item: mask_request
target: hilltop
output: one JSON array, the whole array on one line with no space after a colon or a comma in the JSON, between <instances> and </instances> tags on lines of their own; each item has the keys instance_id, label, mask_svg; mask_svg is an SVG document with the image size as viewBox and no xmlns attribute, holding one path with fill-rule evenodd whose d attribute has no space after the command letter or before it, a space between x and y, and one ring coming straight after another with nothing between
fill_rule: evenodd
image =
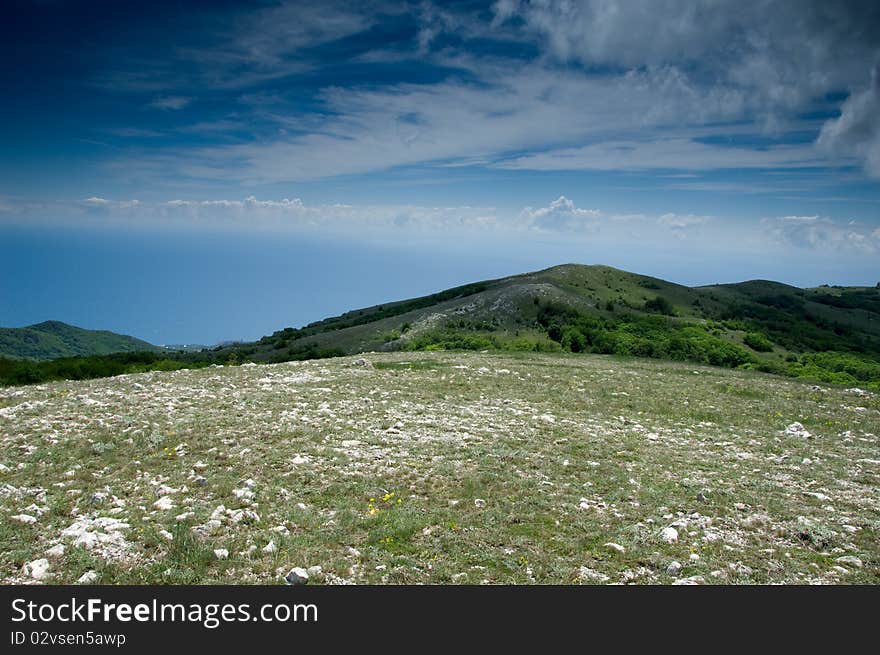
<instances>
[{"instance_id":1,"label":"hilltop","mask_svg":"<svg viewBox=\"0 0 880 655\"><path fill-rule=\"evenodd\" d=\"M286 328L252 343L225 345L206 352L216 361L275 362L372 351L427 350L441 349L588 352L691 361L731 367L745 366L776 373L800 375L844 384L880 382L880 289L868 287L823 287L804 289L770 281L754 281L698 287L690 287L609 267L567 264L535 272L468 284L423 297L361 308L299 328Z\"/></svg>"},{"instance_id":2,"label":"hilltop","mask_svg":"<svg viewBox=\"0 0 880 655\"><path fill-rule=\"evenodd\" d=\"M828 583L880 584L880 394L743 371L656 360L536 353L401 352L267 365L226 366L0 389L0 582L135 584L280 584L293 566L309 570L309 584L456 583L460 584L645 583L679 584Z\"/></svg>"},{"instance_id":3,"label":"hilltop","mask_svg":"<svg viewBox=\"0 0 880 655\"><path fill-rule=\"evenodd\" d=\"M123 352L156 351L157 347L145 341L129 336L102 330L90 330L77 327L58 321L47 321L21 328L0 328L0 357L21 358L44 361L65 357L79 357Z\"/></svg>"}]
</instances>

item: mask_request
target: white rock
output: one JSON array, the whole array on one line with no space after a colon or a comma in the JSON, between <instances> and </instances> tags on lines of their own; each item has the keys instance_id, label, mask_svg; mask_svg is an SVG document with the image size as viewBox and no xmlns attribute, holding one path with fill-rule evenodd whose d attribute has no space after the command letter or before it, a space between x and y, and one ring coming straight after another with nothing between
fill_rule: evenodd
<instances>
[{"instance_id":1,"label":"white rock","mask_svg":"<svg viewBox=\"0 0 880 655\"><path fill-rule=\"evenodd\" d=\"M65 550L65 546L62 544L58 544L50 548L45 551L46 556L52 559L58 559L63 557Z\"/></svg>"},{"instance_id":2,"label":"white rock","mask_svg":"<svg viewBox=\"0 0 880 655\"><path fill-rule=\"evenodd\" d=\"M613 542L609 542L604 544L604 546L620 553L626 553L625 548L621 545Z\"/></svg>"},{"instance_id":3,"label":"white rock","mask_svg":"<svg viewBox=\"0 0 880 655\"><path fill-rule=\"evenodd\" d=\"M50 566L49 560L45 558L41 558L25 564L23 570L24 575L28 576L36 580L43 580L49 576Z\"/></svg>"},{"instance_id":4,"label":"white rock","mask_svg":"<svg viewBox=\"0 0 880 655\"><path fill-rule=\"evenodd\" d=\"M605 582L609 580L609 576L590 568L582 566L578 571L578 579L585 582Z\"/></svg>"},{"instance_id":5,"label":"white rock","mask_svg":"<svg viewBox=\"0 0 880 655\"><path fill-rule=\"evenodd\" d=\"M173 537L172 533L164 529L159 531L160 536L161 536L168 541L173 541Z\"/></svg>"},{"instance_id":6,"label":"white rock","mask_svg":"<svg viewBox=\"0 0 880 655\"><path fill-rule=\"evenodd\" d=\"M705 579L701 576L692 576L690 577L676 580L671 584L676 585L699 585L705 583Z\"/></svg>"},{"instance_id":7,"label":"white rock","mask_svg":"<svg viewBox=\"0 0 880 655\"><path fill-rule=\"evenodd\" d=\"M679 537L679 533L675 528L671 527L666 527L661 531L660 536L661 540L666 543L671 544L677 542Z\"/></svg>"},{"instance_id":8,"label":"white rock","mask_svg":"<svg viewBox=\"0 0 880 655\"><path fill-rule=\"evenodd\" d=\"M218 548L213 551L216 559L220 560L221 559L227 559L229 555L228 549L222 548Z\"/></svg>"},{"instance_id":9,"label":"white rock","mask_svg":"<svg viewBox=\"0 0 880 655\"><path fill-rule=\"evenodd\" d=\"M361 551L354 547L348 547L347 550L348 554L354 557L361 557Z\"/></svg>"},{"instance_id":10,"label":"white rock","mask_svg":"<svg viewBox=\"0 0 880 655\"><path fill-rule=\"evenodd\" d=\"M474 504L476 508L485 508L487 503L484 499L477 498L474 500Z\"/></svg>"},{"instance_id":11,"label":"white rock","mask_svg":"<svg viewBox=\"0 0 880 655\"><path fill-rule=\"evenodd\" d=\"M682 565L677 561L672 561L668 566L666 570L667 574L671 576L678 576L682 569Z\"/></svg>"},{"instance_id":12,"label":"white rock","mask_svg":"<svg viewBox=\"0 0 880 655\"><path fill-rule=\"evenodd\" d=\"M99 577L97 572L93 570L89 570L77 579L77 584L87 585L95 583Z\"/></svg>"},{"instance_id":13,"label":"white rock","mask_svg":"<svg viewBox=\"0 0 880 655\"><path fill-rule=\"evenodd\" d=\"M102 517L92 518L84 516L79 518L61 532L61 537L73 538L72 545L81 546L96 553L104 559L121 559L125 557L130 547L130 543L125 538L121 531L129 528L129 524L113 517Z\"/></svg>"},{"instance_id":14,"label":"white rock","mask_svg":"<svg viewBox=\"0 0 880 655\"><path fill-rule=\"evenodd\" d=\"M284 578L287 584L295 586L307 584L310 575L306 569L299 567L295 567L290 570Z\"/></svg>"},{"instance_id":15,"label":"white rock","mask_svg":"<svg viewBox=\"0 0 880 655\"><path fill-rule=\"evenodd\" d=\"M262 548L262 552L269 554L273 553L277 551L277 547L273 539L267 545Z\"/></svg>"},{"instance_id":16,"label":"white rock","mask_svg":"<svg viewBox=\"0 0 880 655\"><path fill-rule=\"evenodd\" d=\"M300 465L308 463L309 459L308 457L299 455L295 455L291 461L295 465Z\"/></svg>"},{"instance_id":17,"label":"white rock","mask_svg":"<svg viewBox=\"0 0 880 655\"><path fill-rule=\"evenodd\" d=\"M794 422L787 426L784 431L785 435L806 438L811 438L811 433L805 429L803 425L798 422Z\"/></svg>"},{"instance_id":18,"label":"white rock","mask_svg":"<svg viewBox=\"0 0 880 655\"><path fill-rule=\"evenodd\" d=\"M835 561L840 564L853 566L857 568L863 568L863 563L861 559L855 556L849 555L836 558Z\"/></svg>"},{"instance_id":19,"label":"white rock","mask_svg":"<svg viewBox=\"0 0 880 655\"><path fill-rule=\"evenodd\" d=\"M12 520L24 524L33 524L37 522L37 518L31 515L25 514L20 514L9 517Z\"/></svg>"},{"instance_id":20,"label":"white rock","mask_svg":"<svg viewBox=\"0 0 880 655\"><path fill-rule=\"evenodd\" d=\"M174 507L174 503L173 499L169 496L163 496L158 500L153 503L153 506L158 509L164 511L170 510Z\"/></svg>"}]
</instances>

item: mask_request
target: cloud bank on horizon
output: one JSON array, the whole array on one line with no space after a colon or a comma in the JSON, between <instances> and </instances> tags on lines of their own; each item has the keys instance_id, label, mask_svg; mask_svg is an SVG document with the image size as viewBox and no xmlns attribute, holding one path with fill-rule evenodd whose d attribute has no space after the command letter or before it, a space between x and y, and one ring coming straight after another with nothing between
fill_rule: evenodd
<instances>
[{"instance_id":1,"label":"cloud bank on horizon","mask_svg":"<svg viewBox=\"0 0 880 655\"><path fill-rule=\"evenodd\" d=\"M659 247L684 241L734 251L766 245L870 257L880 250L880 5L874 2L747 1L501 0L490 2L371 2L261 2L229 5L207 2L122 8L119 3L51 2L18 6L0 31L17 64L0 71L11 98L0 109L4 154L0 155L0 224L142 225L202 229L278 229L330 234L447 234L467 231L529 241L535 236L625 244L627 239L654 239Z\"/></svg>"}]
</instances>

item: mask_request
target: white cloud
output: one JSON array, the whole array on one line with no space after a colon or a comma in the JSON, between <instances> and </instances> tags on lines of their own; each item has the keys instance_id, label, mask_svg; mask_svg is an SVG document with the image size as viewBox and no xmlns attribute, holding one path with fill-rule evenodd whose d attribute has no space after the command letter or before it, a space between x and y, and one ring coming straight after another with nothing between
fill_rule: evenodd
<instances>
[{"instance_id":1,"label":"white cloud","mask_svg":"<svg viewBox=\"0 0 880 655\"><path fill-rule=\"evenodd\" d=\"M149 105L151 107L164 110L181 110L192 102L192 98L181 96L165 96L154 99Z\"/></svg>"},{"instance_id":2,"label":"white cloud","mask_svg":"<svg viewBox=\"0 0 880 655\"><path fill-rule=\"evenodd\" d=\"M253 229L286 232L305 232L351 238L355 235L424 236L458 239L482 234L505 238L526 238L535 231L566 240L627 239L636 236L653 235L660 239L695 236L714 219L706 216L671 213L618 213L578 207L574 201L562 195L545 206L523 208L519 210L500 210L494 207L458 206L309 204L298 198L262 199L252 196L241 199L174 199L156 202L143 202L136 199L113 200L96 196L76 201L37 205L10 201L7 208L0 202L0 215L4 221L52 224L70 222L105 226L134 225L162 229L186 229L197 226L204 230L248 231Z\"/></svg>"},{"instance_id":3,"label":"white cloud","mask_svg":"<svg viewBox=\"0 0 880 655\"><path fill-rule=\"evenodd\" d=\"M817 123L797 116L818 106L829 108L822 95L864 85L865 70L851 64L880 55L871 27L880 27L880 11L836 3L755 0L742 6L710 0L657 0L653 2L498 0L491 17L425 1L413 13L419 27L409 51L377 49L354 56L360 62L421 56L426 63L461 72L437 83L324 87L315 98L318 110L303 112L299 96L291 102L281 86L240 96L235 120L222 119L200 124L215 137L238 131L250 132L260 138L199 148L164 149L159 156L146 151L117 162L117 168L153 184L165 179L230 180L245 184L303 181L429 163L435 165L500 165L505 168L623 170L670 168L682 170L814 166L833 164L828 155L876 158L876 147L829 147L815 152L808 144L759 148L710 145L694 139L699 128L717 137L743 130L781 135L790 130L815 130ZM368 29L380 14L410 11L381 2L323 8L290 2L243 14L200 47L175 49L168 67L153 76L170 84L152 105L172 109L203 83L218 88L253 86L319 65L298 53ZM467 45L474 36L538 47L537 58L510 60ZM193 68L192 79L179 80L177 71ZM827 136L824 142L850 143L849 138ZM437 37L454 33L457 46ZM858 113L854 99L845 115ZM851 133L842 125L827 132Z\"/></svg>"},{"instance_id":4,"label":"white cloud","mask_svg":"<svg viewBox=\"0 0 880 655\"><path fill-rule=\"evenodd\" d=\"M496 162L511 153L545 148L550 144L610 141L596 161L606 158L604 151L621 146L610 134L678 129L682 123L697 124L742 119L743 104L718 93L690 86L672 70L634 72L621 77L589 77L575 71L549 70L535 63L512 72L507 66L479 65L480 85L453 80L431 85L403 84L375 89L326 89L320 94L327 112L319 116L289 115L290 126L298 136L279 136L255 142L162 153L158 158L145 153L132 160L121 161L118 166L129 174L147 169L198 179L231 179L253 183L301 181L346 174L357 174L428 162L439 164ZM721 148L689 144L685 166L697 168L728 165ZM273 106L272 115L284 129L288 127L283 108ZM712 127L713 133L740 133L742 126ZM759 167L769 156L758 152L750 165ZM510 167L533 167L527 158L506 165ZM684 156L672 157L667 165L678 166ZM667 152L680 140L663 140ZM563 149L562 158L578 159Z\"/></svg>"},{"instance_id":5,"label":"white cloud","mask_svg":"<svg viewBox=\"0 0 880 655\"><path fill-rule=\"evenodd\" d=\"M141 206L140 200L135 199L118 201L106 199L101 197L90 197L80 201L80 205L86 208L94 210L114 211L135 209Z\"/></svg>"},{"instance_id":6,"label":"white cloud","mask_svg":"<svg viewBox=\"0 0 880 655\"><path fill-rule=\"evenodd\" d=\"M575 148L565 148L527 155L503 161L497 164L499 168L538 170L644 170L657 169L702 170L748 168L799 168L827 166L828 162L820 158L811 145L782 145L761 150L739 147L711 145L687 138L661 138L650 140L612 140Z\"/></svg>"},{"instance_id":7,"label":"white cloud","mask_svg":"<svg viewBox=\"0 0 880 655\"><path fill-rule=\"evenodd\" d=\"M520 212L517 223L525 228L545 232L563 233L569 236L588 235L592 238L600 234L611 239L642 238L653 235L662 240L671 236L682 239L699 234L701 227L713 221L712 217L692 214L680 214L669 212L661 214L626 214L579 208L573 201L561 195L547 206L538 208L526 207Z\"/></svg>"},{"instance_id":8,"label":"white cloud","mask_svg":"<svg viewBox=\"0 0 880 655\"><path fill-rule=\"evenodd\" d=\"M850 95L841 108L841 114L838 118L827 121L822 128L818 141L819 147L835 154L855 155L863 161L866 170L872 177L880 179L880 63L872 71L870 86Z\"/></svg>"},{"instance_id":9,"label":"white cloud","mask_svg":"<svg viewBox=\"0 0 880 655\"><path fill-rule=\"evenodd\" d=\"M598 210L577 208L573 202L565 196L561 196L546 207L538 208L526 207L521 213L521 217L529 226L540 230L559 231L594 231L598 226L598 220L602 214Z\"/></svg>"},{"instance_id":10,"label":"white cloud","mask_svg":"<svg viewBox=\"0 0 880 655\"><path fill-rule=\"evenodd\" d=\"M748 98L765 115L794 109L822 94L859 84L864 73L851 65L855 61L870 61L878 52L876 34L880 26L880 12L868 3L843 0L834 3L797 0L758 0L742 3L721 2L717 0L653 0L649 2L628 2L609 0L545 0L517 3L509 0L495 4L495 24L505 24L515 17L522 19L525 33L533 35L555 60L633 69L670 66L702 86L725 87Z\"/></svg>"},{"instance_id":11,"label":"white cloud","mask_svg":"<svg viewBox=\"0 0 880 655\"><path fill-rule=\"evenodd\" d=\"M865 224L854 221L846 222L816 215L808 216L791 215L766 219L763 222L768 235L778 243L792 245L798 248L817 251L853 251L863 254L873 254L880 253L880 228L873 229Z\"/></svg>"}]
</instances>

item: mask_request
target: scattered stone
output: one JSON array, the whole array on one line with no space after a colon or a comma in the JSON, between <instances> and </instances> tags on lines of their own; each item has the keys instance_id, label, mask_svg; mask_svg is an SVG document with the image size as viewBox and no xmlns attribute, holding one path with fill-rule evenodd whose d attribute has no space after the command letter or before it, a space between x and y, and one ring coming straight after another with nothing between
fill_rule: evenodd
<instances>
[{"instance_id":1,"label":"scattered stone","mask_svg":"<svg viewBox=\"0 0 880 655\"><path fill-rule=\"evenodd\" d=\"M847 555L835 559L839 564L852 566L858 568L863 568L863 563L861 559L855 556Z\"/></svg>"},{"instance_id":2,"label":"scattered stone","mask_svg":"<svg viewBox=\"0 0 880 655\"><path fill-rule=\"evenodd\" d=\"M661 540L668 544L676 543L679 538L679 534L677 530L673 527L666 527L661 531L660 536Z\"/></svg>"},{"instance_id":3,"label":"scattered stone","mask_svg":"<svg viewBox=\"0 0 880 655\"><path fill-rule=\"evenodd\" d=\"M205 477L201 476L196 476L194 480L194 483L198 486L199 486L203 487L207 485L207 480Z\"/></svg>"},{"instance_id":4,"label":"scattered stone","mask_svg":"<svg viewBox=\"0 0 880 655\"><path fill-rule=\"evenodd\" d=\"M163 529L159 531L160 536L164 538L165 540L169 541L173 541L174 538L171 532L168 531Z\"/></svg>"},{"instance_id":5,"label":"scattered stone","mask_svg":"<svg viewBox=\"0 0 880 655\"><path fill-rule=\"evenodd\" d=\"M487 504L485 500L483 499L478 498L474 500L474 504L476 508L481 508L479 509L485 508Z\"/></svg>"},{"instance_id":6,"label":"scattered stone","mask_svg":"<svg viewBox=\"0 0 880 655\"><path fill-rule=\"evenodd\" d=\"M368 369L372 369L373 367L372 363L368 360L364 358L359 358L352 361L352 366L361 367Z\"/></svg>"},{"instance_id":7,"label":"scattered stone","mask_svg":"<svg viewBox=\"0 0 880 655\"><path fill-rule=\"evenodd\" d=\"M31 515L25 514L20 514L9 517L14 521L24 524L33 524L37 522L37 518Z\"/></svg>"},{"instance_id":8,"label":"scattered stone","mask_svg":"<svg viewBox=\"0 0 880 655\"><path fill-rule=\"evenodd\" d=\"M682 569L682 565L677 561L673 561L667 566L666 573L670 576L675 577L679 575Z\"/></svg>"},{"instance_id":9,"label":"scattered stone","mask_svg":"<svg viewBox=\"0 0 880 655\"><path fill-rule=\"evenodd\" d=\"M361 557L361 551L354 547L348 547L347 550L348 554L354 557Z\"/></svg>"},{"instance_id":10,"label":"scattered stone","mask_svg":"<svg viewBox=\"0 0 880 655\"><path fill-rule=\"evenodd\" d=\"M215 558L219 560L227 559L229 555L228 549L222 548L218 548L213 551Z\"/></svg>"},{"instance_id":11,"label":"scattered stone","mask_svg":"<svg viewBox=\"0 0 880 655\"><path fill-rule=\"evenodd\" d=\"M848 393L863 397L865 396L869 396L870 392L867 391L860 388L855 387L844 390Z\"/></svg>"},{"instance_id":12,"label":"scattered stone","mask_svg":"<svg viewBox=\"0 0 880 655\"><path fill-rule=\"evenodd\" d=\"M241 500L251 500L255 497L255 493L249 488L245 487L238 489L233 489L232 492L235 497Z\"/></svg>"},{"instance_id":13,"label":"scattered stone","mask_svg":"<svg viewBox=\"0 0 880 655\"><path fill-rule=\"evenodd\" d=\"M262 552L268 554L273 553L277 551L277 547L273 539L267 545L262 548Z\"/></svg>"},{"instance_id":14,"label":"scattered stone","mask_svg":"<svg viewBox=\"0 0 880 655\"><path fill-rule=\"evenodd\" d=\"M93 570L89 570L77 579L77 583L83 585L87 585L94 584L98 580L99 576L97 572Z\"/></svg>"},{"instance_id":15,"label":"scattered stone","mask_svg":"<svg viewBox=\"0 0 880 655\"><path fill-rule=\"evenodd\" d=\"M701 576L692 576L687 578L681 578L676 580L671 584L676 585L700 585L705 583L705 579Z\"/></svg>"},{"instance_id":16,"label":"scattered stone","mask_svg":"<svg viewBox=\"0 0 880 655\"><path fill-rule=\"evenodd\" d=\"M609 576L590 568L582 566L578 571L578 578L580 581L592 583L600 583L609 581Z\"/></svg>"},{"instance_id":17,"label":"scattered stone","mask_svg":"<svg viewBox=\"0 0 880 655\"><path fill-rule=\"evenodd\" d=\"M161 498L153 503L154 507L160 510L165 511L172 509L174 506L174 502L171 497L166 495L161 497Z\"/></svg>"},{"instance_id":18,"label":"scattered stone","mask_svg":"<svg viewBox=\"0 0 880 655\"><path fill-rule=\"evenodd\" d=\"M130 548L130 544L121 532L129 528L129 524L112 517L81 517L61 532L61 537L73 538L72 545L81 546L107 560L116 560L125 558Z\"/></svg>"},{"instance_id":19,"label":"scattered stone","mask_svg":"<svg viewBox=\"0 0 880 655\"><path fill-rule=\"evenodd\" d=\"M47 558L42 558L26 563L23 568L23 574L35 580L41 581L48 577L50 573L50 564Z\"/></svg>"},{"instance_id":20,"label":"scattered stone","mask_svg":"<svg viewBox=\"0 0 880 655\"><path fill-rule=\"evenodd\" d=\"M308 583L309 578L309 574L307 570L299 567L295 567L290 570L284 578L288 585L295 586L304 585Z\"/></svg>"},{"instance_id":21,"label":"scattered stone","mask_svg":"<svg viewBox=\"0 0 880 655\"><path fill-rule=\"evenodd\" d=\"M811 438L811 433L805 429L803 425L799 422L795 422L788 425L785 429L784 434L788 436L793 436L803 438Z\"/></svg>"},{"instance_id":22,"label":"scattered stone","mask_svg":"<svg viewBox=\"0 0 880 655\"><path fill-rule=\"evenodd\" d=\"M65 546L62 544L58 544L46 550L45 554L48 558L55 559L59 559L64 556L65 550Z\"/></svg>"},{"instance_id":23,"label":"scattered stone","mask_svg":"<svg viewBox=\"0 0 880 655\"><path fill-rule=\"evenodd\" d=\"M620 553L625 553L626 549L622 545L612 542L608 542L603 545L608 548L616 551Z\"/></svg>"}]
</instances>

